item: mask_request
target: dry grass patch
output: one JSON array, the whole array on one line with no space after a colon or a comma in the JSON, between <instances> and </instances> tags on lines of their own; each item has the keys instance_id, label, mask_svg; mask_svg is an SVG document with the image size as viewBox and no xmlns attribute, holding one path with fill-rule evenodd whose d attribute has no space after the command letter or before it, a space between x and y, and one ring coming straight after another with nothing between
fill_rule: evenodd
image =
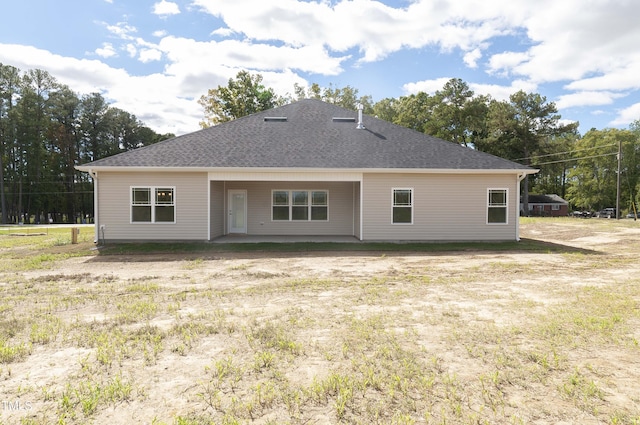
<instances>
[{"instance_id":1,"label":"dry grass patch","mask_svg":"<svg viewBox=\"0 0 640 425\"><path fill-rule=\"evenodd\" d=\"M384 424L526 424L531 423L640 424L640 273L640 230L635 223L610 220L555 220L525 219L522 236L551 243L549 252L490 250L422 252L293 252L271 256L268 252L199 254L195 259L183 254L109 256L105 259L86 247L68 256L48 253L66 251L64 242L22 238L26 245L0 239L3 257L12 261L0 271L0 365L1 423L44 424L126 423L175 424L296 424L321 423ZM18 264L19 252L30 252L53 260Z\"/></svg>"}]
</instances>

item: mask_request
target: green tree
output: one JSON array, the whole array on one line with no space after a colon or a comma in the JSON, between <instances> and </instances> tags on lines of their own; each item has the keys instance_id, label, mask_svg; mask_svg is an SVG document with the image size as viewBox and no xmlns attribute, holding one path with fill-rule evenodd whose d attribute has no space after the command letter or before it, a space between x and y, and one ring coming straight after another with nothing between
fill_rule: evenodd
<instances>
[{"instance_id":1,"label":"green tree","mask_svg":"<svg viewBox=\"0 0 640 425\"><path fill-rule=\"evenodd\" d=\"M12 178L9 171L14 163L13 156L15 148L16 136L16 116L13 112L15 102L20 93L20 89L21 79L19 69L12 66L6 66L0 63L0 197L1 223L4 224L8 223L8 205L6 191L5 181Z\"/></svg>"},{"instance_id":2,"label":"green tree","mask_svg":"<svg viewBox=\"0 0 640 425\"><path fill-rule=\"evenodd\" d=\"M629 204L635 203L635 208L637 213L640 213L640 119L633 122L630 126L630 131L634 134L635 138L634 143L627 145L623 150L623 161L627 167L623 185L629 190L629 198L622 198L622 202L626 204L626 199L629 199ZM633 207L629 205L631 212L633 212Z\"/></svg>"},{"instance_id":3,"label":"green tree","mask_svg":"<svg viewBox=\"0 0 640 425\"><path fill-rule=\"evenodd\" d=\"M16 110L19 115L19 121L17 127L17 147L16 151L17 181L17 213L27 221L31 213L41 211L44 206L40 194L42 184L50 165L50 158L47 154L46 137L49 121L50 94L58 88L58 84L54 77L44 70L28 70L22 79L21 96L16 105Z\"/></svg>"},{"instance_id":4,"label":"green tree","mask_svg":"<svg viewBox=\"0 0 640 425\"><path fill-rule=\"evenodd\" d=\"M623 173L627 173L634 168L632 156L624 155L637 147L637 137L632 131L614 129L598 130L592 129L583 136L576 144L576 154L580 156L576 161L575 167L569 172L570 184L568 191L568 200L575 206L582 209L597 210L616 205L617 183L617 159L618 143L622 143L623 149ZM629 191L627 190L621 198L628 199ZM637 180L637 166L635 179Z\"/></svg>"},{"instance_id":5,"label":"green tree","mask_svg":"<svg viewBox=\"0 0 640 425\"><path fill-rule=\"evenodd\" d=\"M427 126L435 101L433 97L424 92L419 93L399 98L395 106L396 113L394 123L423 133L426 131Z\"/></svg>"},{"instance_id":6,"label":"green tree","mask_svg":"<svg viewBox=\"0 0 640 425\"><path fill-rule=\"evenodd\" d=\"M396 122L398 103L399 103L398 99L392 98L386 98L376 102L373 106L373 114L378 118L390 122Z\"/></svg>"},{"instance_id":7,"label":"green tree","mask_svg":"<svg viewBox=\"0 0 640 425\"><path fill-rule=\"evenodd\" d=\"M431 108L429 116L425 123L423 131L433 136L466 146L472 146L475 140L485 136L486 130L486 118L488 111L488 99L482 96L476 97L465 82L460 79L451 79L444 86L442 90L436 92L431 104Z\"/></svg>"},{"instance_id":8,"label":"green tree","mask_svg":"<svg viewBox=\"0 0 640 425\"><path fill-rule=\"evenodd\" d=\"M294 91L298 100L307 98L321 100L347 109L356 110L359 103L364 107L364 112L369 114L373 112L373 102L371 96L359 96L358 90L350 86L347 86L342 88L330 86L324 89L316 83L313 83L307 90L298 84L294 84Z\"/></svg>"},{"instance_id":9,"label":"green tree","mask_svg":"<svg viewBox=\"0 0 640 425\"><path fill-rule=\"evenodd\" d=\"M234 79L229 79L227 87L219 86L214 89L209 89L206 95L201 96L198 102L204 109L204 121L200 122L201 127L205 128L278 106L285 102L282 98L276 95L273 89L265 87L262 83L263 77L259 74L252 75L246 71L240 71Z\"/></svg>"},{"instance_id":10,"label":"green tree","mask_svg":"<svg viewBox=\"0 0 640 425\"><path fill-rule=\"evenodd\" d=\"M110 134L109 105L101 94L97 93L90 93L92 94L82 96L80 106L81 129L83 141L82 148L80 154L80 160L85 162L97 160L109 155L118 151L117 146L110 146Z\"/></svg>"},{"instance_id":11,"label":"green tree","mask_svg":"<svg viewBox=\"0 0 640 425\"><path fill-rule=\"evenodd\" d=\"M138 147L148 145L173 136L158 134L141 123L134 115L116 108L111 108L98 93L80 97L66 86L59 84L54 77L42 70L31 70L23 72L16 68L0 64L0 202L3 223L46 219L49 214L54 215L56 221L71 220L80 213L87 214L93 212L92 185L90 177L75 170L76 165Z\"/></svg>"},{"instance_id":12,"label":"green tree","mask_svg":"<svg viewBox=\"0 0 640 425\"><path fill-rule=\"evenodd\" d=\"M81 134L79 112L80 100L78 96L65 85L56 91L50 94L49 100L50 104L49 114L50 112L49 128L47 134L47 150L49 154L49 165L48 174L59 178L50 177L41 185L40 196L45 210L61 212L68 222L72 222L77 212L76 182L80 173L75 170L79 158ZM38 212L36 221L40 223L40 217L44 218L44 210Z\"/></svg>"},{"instance_id":13,"label":"green tree","mask_svg":"<svg viewBox=\"0 0 640 425\"><path fill-rule=\"evenodd\" d=\"M531 166L540 170L531 180L531 190L533 193L546 194L558 194L561 198L566 198L568 178L568 174L574 163L568 159L575 149L577 136L573 134L568 134L551 138L545 149L546 154L531 158Z\"/></svg>"},{"instance_id":14,"label":"green tree","mask_svg":"<svg viewBox=\"0 0 640 425\"><path fill-rule=\"evenodd\" d=\"M568 134L575 134L579 123L561 124L555 103L547 101L545 97L538 94L528 93L519 91L510 96L509 102L490 101L487 117L487 129L486 138L476 140L476 148L512 160L522 160L525 165L531 165L531 156L546 154L546 148L552 138ZM528 211L529 177L526 176L523 183L523 191L522 198L524 211Z\"/></svg>"}]
</instances>

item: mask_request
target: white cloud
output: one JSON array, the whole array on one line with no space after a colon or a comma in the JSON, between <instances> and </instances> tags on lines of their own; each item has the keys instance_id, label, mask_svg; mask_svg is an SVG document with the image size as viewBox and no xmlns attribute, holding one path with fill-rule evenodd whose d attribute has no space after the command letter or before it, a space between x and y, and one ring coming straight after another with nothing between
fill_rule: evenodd
<instances>
[{"instance_id":1,"label":"white cloud","mask_svg":"<svg viewBox=\"0 0 640 425\"><path fill-rule=\"evenodd\" d=\"M125 49L130 57L133 58L137 56L138 49L137 49L136 45L132 43L128 43L127 45L126 43Z\"/></svg>"},{"instance_id":2,"label":"white cloud","mask_svg":"<svg viewBox=\"0 0 640 425\"><path fill-rule=\"evenodd\" d=\"M509 99L510 95L520 90L527 92L534 92L537 88L533 83L521 80L515 80L510 85L506 86L488 84L468 83L469 88L473 91L475 95L487 95L496 100L503 101ZM403 90L408 94L414 94L419 92L423 92L432 95L437 91L441 91L446 83L450 81L452 77L450 78L446 77L436 79L419 81L419 82L408 83L403 86Z\"/></svg>"},{"instance_id":3,"label":"white cloud","mask_svg":"<svg viewBox=\"0 0 640 425\"><path fill-rule=\"evenodd\" d=\"M640 120L640 103L636 103L632 105L619 111L617 111L618 115L610 124L614 126L627 126L635 121Z\"/></svg>"},{"instance_id":4,"label":"white cloud","mask_svg":"<svg viewBox=\"0 0 640 425\"><path fill-rule=\"evenodd\" d=\"M53 54L47 51L29 46L0 43L0 63L9 63L22 70L37 69L46 70L61 83L67 85L73 90L82 94L99 92L116 107L123 109L135 115L154 130L163 133L170 132L178 134L196 130L202 117L202 110L195 99L184 95L181 86L181 78L175 76L156 74L145 76L132 76L125 70L111 67L98 60L77 59Z\"/></svg>"},{"instance_id":5,"label":"white cloud","mask_svg":"<svg viewBox=\"0 0 640 425\"><path fill-rule=\"evenodd\" d=\"M220 28L211 32L211 36L212 35L223 37L228 37L233 35L234 33L234 31L228 28Z\"/></svg>"},{"instance_id":6,"label":"white cloud","mask_svg":"<svg viewBox=\"0 0 640 425\"><path fill-rule=\"evenodd\" d=\"M141 62L146 63L153 61L159 61L162 57L162 53L160 50L154 49L144 49L140 51L140 53L139 58Z\"/></svg>"},{"instance_id":7,"label":"white cloud","mask_svg":"<svg viewBox=\"0 0 640 425\"><path fill-rule=\"evenodd\" d=\"M538 87L536 84L525 80L514 80L508 85L485 84L473 83L469 83L470 89L477 95L483 95L490 96L494 99L500 101L508 101L511 95L521 90L527 93L533 93L537 91Z\"/></svg>"},{"instance_id":8,"label":"white cloud","mask_svg":"<svg viewBox=\"0 0 640 425\"><path fill-rule=\"evenodd\" d=\"M135 38L131 35L137 32L137 28L134 27L125 22L120 22L114 25L104 24L109 32L115 36L122 39L129 40Z\"/></svg>"},{"instance_id":9,"label":"white cloud","mask_svg":"<svg viewBox=\"0 0 640 425\"><path fill-rule=\"evenodd\" d=\"M491 74L508 76L512 71L515 68L528 61L530 57L528 53L518 52L503 52L505 53L496 54L491 57L488 63L488 67L487 71Z\"/></svg>"},{"instance_id":10,"label":"white cloud","mask_svg":"<svg viewBox=\"0 0 640 425\"><path fill-rule=\"evenodd\" d=\"M603 73L608 74L629 66L629 57L635 57L634 62L638 63L638 48L637 41L640 37L640 28L637 24L636 17L640 11L640 3L628 1L621 2L601 1L590 3L589 8L577 0L566 0L561 2L547 0L526 6L526 16L512 24L526 28L526 33L531 42L531 47L520 55L515 52L505 52L522 60L502 64L504 69L511 75L516 75L539 82L552 82L579 79ZM638 68L634 66L636 73Z\"/></svg>"},{"instance_id":11,"label":"white cloud","mask_svg":"<svg viewBox=\"0 0 640 425\"><path fill-rule=\"evenodd\" d=\"M326 75L337 75L342 72L341 64L347 57L333 57L321 46L305 46L298 48L290 46L279 47L261 43L250 43L233 40L201 42L190 39L169 36L162 39L157 48L163 51L171 63L167 67L167 72L175 75L199 72L205 72L217 64L236 69L253 69L260 72L265 71L279 71L291 69Z\"/></svg>"},{"instance_id":12,"label":"white cloud","mask_svg":"<svg viewBox=\"0 0 640 425\"><path fill-rule=\"evenodd\" d=\"M459 48L466 52L471 52L493 37L508 33L511 27L507 19L499 19L507 6L494 7L486 5L479 9L474 1L436 2L428 0L413 1L406 9L394 8L377 1L365 0L330 2L306 2L294 0L282 0L276 3L253 0L239 2L235 0L195 0L194 4L211 14L224 20L230 31L245 35L250 39L263 41L278 40L292 46L311 45L325 45L330 51L341 52L357 47L362 53L361 61L366 62L377 61L396 51L406 48L420 48L431 45L439 45L444 51Z\"/></svg>"},{"instance_id":13,"label":"white cloud","mask_svg":"<svg viewBox=\"0 0 640 425\"><path fill-rule=\"evenodd\" d=\"M477 61L482 58L482 54L481 49L477 48L465 54L463 58L464 63L470 68L477 68L478 66Z\"/></svg>"},{"instance_id":14,"label":"white cloud","mask_svg":"<svg viewBox=\"0 0 640 425\"><path fill-rule=\"evenodd\" d=\"M95 52L98 56L105 58L115 57L118 54L111 43L103 43L101 48L96 49Z\"/></svg>"},{"instance_id":15,"label":"white cloud","mask_svg":"<svg viewBox=\"0 0 640 425\"><path fill-rule=\"evenodd\" d=\"M143 111L152 124L163 130L173 116L180 128L186 121L168 112L173 106L187 115L193 131L203 113L194 101L209 88L224 84L243 69L262 74L266 85L276 88L280 94L293 91L293 83L307 84L297 73L339 77L348 69L378 61L396 52L422 49L461 59L456 65L485 72L498 84L479 84L484 78L466 82L475 93L491 95L494 99L505 100L518 89L533 93L540 87L560 87L554 95L559 108L593 105L615 105L615 101L640 89L640 27L636 23L640 10L640 2L600 0L585 5L581 0L496 0L478 5L477 0L414 0L401 2L405 7L392 7L375 0L282 0L275 2L260 0L193 0L184 10L203 12L215 16L215 27L205 29L215 40L196 40L180 36L176 31L157 30L147 41L131 23L102 24L117 42L101 44L93 53L108 58L122 52L142 62L165 61L163 74L135 77L101 63L56 57L65 64L64 70L55 64L50 53L21 47L25 56L0 48L0 58L11 57L6 63L18 64L32 61L32 66L47 69L58 78L77 79L79 87L90 86L89 82L103 81L111 97L132 112ZM428 78L423 81L409 82L403 86L405 93L436 92L451 78ZM176 2L154 0L153 13L165 17L182 12ZM638 112L633 106L619 111L618 121ZM426 75L455 74L454 67ZM432 71L438 67L438 62L428 64ZM86 71L97 75L83 76ZM40 59L29 59L33 53Z\"/></svg>"},{"instance_id":16,"label":"white cloud","mask_svg":"<svg viewBox=\"0 0 640 425\"><path fill-rule=\"evenodd\" d=\"M558 100L555 102L558 109L564 109L579 106L591 106L608 105L613 104L615 100L625 96L624 94L608 91L580 91L582 92L573 93L559 96Z\"/></svg>"},{"instance_id":17,"label":"white cloud","mask_svg":"<svg viewBox=\"0 0 640 425\"><path fill-rule=\"evenodd\" d=\"M171 15L175 15L180 14L180 10L178 5L176 3L164 0L154 4L153 9L153 13L160 16L165 17Z\"/></svg>"},{"instance_id":18,"label":"white cloud","mask_svg":"<svg viewBox=\"0 0 640 425\"><path fill-rule=\"evenodd\" d=\"M517 83L508 83L502 86L509 90L517 86L538 88L543 83L574 82L565 86L565 90L595 91L619 91L639 88L640 62L640 28L635 19L640 13L640 2L627 1L615 2L604 0L590 3L587 8L581 0L540 0L536 2L525 0L496 0L479 6L476 0L461 0L434 2L430 0L414 0L402 8L395 8L373 0L304 1L294 0L267 2L260 0L194 0L194 5L225 22L226 27L215 30L212 34L224 37L233 34L242 34L250 40L260 42L276 41L295 48L324 46L330 56L356 48L360 54L356 59L363 62L379 61L391 53L410 48L415 49L437 47L444 53L459 49L465 65L471 69L482 67L491 75L510 80L517 79ZM502 50L491 50L498 37L512 37L521 43ZM499 86L489 86L488 90L494 93L503 93ZM404 90L416 91L409 83Z\"/></svg>"},{"instance_id":19,"label":"white cloud","mask_svg":"<svg viewBox=\"0 0 640 425\"><path fill-rule=\"evenodd\" d=\"M404 92L408 94L415 94L419 92L423 92L432 95L437 91L442 90L443 86L452 78L448 78L444 77L446 78L441 78L410 83L405 84L403 87Z\"/></svg>"}]
</instances>

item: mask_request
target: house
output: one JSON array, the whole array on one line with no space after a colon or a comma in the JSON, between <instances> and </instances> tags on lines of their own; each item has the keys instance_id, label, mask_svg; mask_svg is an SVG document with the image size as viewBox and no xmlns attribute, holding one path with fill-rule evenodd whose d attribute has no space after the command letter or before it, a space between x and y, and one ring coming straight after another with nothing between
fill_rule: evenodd
<instances>
[{"instance_id":1,"label":"house","mask_svg":"<svg viewBox=\"0 0 640 425\"><path fill-rule=\"evenodd\" d=\"M520 180L537 170L365 115L317 100L303 100L83 165L77 169L90 173L94 181L96 240L117 241L210 241L227 234L270 235L311 235L352 236L363 241L498 241L519 239L518 227Z\"/></svg>"},{"instance_id":2,"label":"house","mask_svg":"<svg viewBox=\"0 0 640 425\"><path fill-rule=\"evenodd\" d=\"M528 198L528 207L529 211L527 215L534 216L544 216L549 217L568 216L569 212L569 203L558 195L552 194L542 195L530 194ZM523 204L520 205L522 215L524 215Z\"/></svg>"}]
</instances>

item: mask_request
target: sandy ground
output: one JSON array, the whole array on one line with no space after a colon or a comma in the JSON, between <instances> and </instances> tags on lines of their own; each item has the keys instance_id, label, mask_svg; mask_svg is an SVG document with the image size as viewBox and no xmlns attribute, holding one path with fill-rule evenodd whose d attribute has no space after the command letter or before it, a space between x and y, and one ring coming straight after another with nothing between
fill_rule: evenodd
<instances>
[{"instance_id":1,"label":"sandy ground","mask_svg":"<svg viewBox=\"0 0 640 425\"><path fill-rule=\"evenodd\" d=\"M203 312L224 311L243 327L250 321L302 317L314 323L296 337L306 348L335 343L332 323L379 314L406 319L397 321L398 331L410 327L417 343L462 382L475 387L485 364L474 352L472 331L527 326L527 316L520 314L526 306L527 312L543 311L573 299L573 288L592 287L615 291L615 283L640 285L640 224L612 228L586 220L522 224L521 237L545 241L561 249L557 252L534 252L377 253L365 252L275 253L218 253L207 256L161 255L77 257L56 263L52 269L22 272L9 278L41 283L62 276L75 280L67 287L71 291L82 285L97 294L104 282L126 286L132 282L158 282L165 303L184 291L185 295L170 313L166 310L151 317L148 324L169 333L178 317L193 317ZM623 348L599 343L593 351L582 345L575 351L568 349L563 355L567 376L573 368L594 371L589 377L597 382L605 395L595 403L599 412L585 412L575 400L560 397L562 382L524 385L514 377L512 384L505 383L503 412L480 416L489 423L608 423L618 414L622 423L632 423L635 414L640 415L640 352L637 347ZM150 367L140 367L140 358L125 359L121 366L138 391L130 401L100 408L87 423L171 423L178 415L212 413L200 398L203 369L216 358L230 355L231 336L219 335L199 339L186 355L177 355L168 344ZM35 345L26 360L2 366L0 373L0 399L5 405L0 413L0 422L9 424L21 418L30 418L38 424L55 417L64 383L74 376L81 376L83 359L94 359L95 347L68 343L62 335L53 344ZM302 357L288 362L285 370L290 381L307 386L336 366L327 353L332 349L307 349ZM70 322L99 323L113 317L119 296L110 289L99 302L89 302L63 311L60 316ZM303 412L293 423L338 423L330 405ZM458 331L467 353L451 348L451 325L431 318L450 317L453 322L468 326ZM286 414L281 411L266 409L253 423L278 423ZM629 340L640 341L640 313L626 323ZM303 289L294 291L264 289L298 280ZM17 413L5 407L18 399L30 406ZM371 285L374 290L362 288L362 282L374 282L383 278L384 285ZM409 278L429 283L423 286L407 285ZM241 345L234 345L235 355L242 359ZM473 423L468 415L453 423ZM66 423L85 423L82 415ZM357 415L342 420L358 423ZM49 389L52 400L43 395Z\"/></svg>"}]
</instances>

